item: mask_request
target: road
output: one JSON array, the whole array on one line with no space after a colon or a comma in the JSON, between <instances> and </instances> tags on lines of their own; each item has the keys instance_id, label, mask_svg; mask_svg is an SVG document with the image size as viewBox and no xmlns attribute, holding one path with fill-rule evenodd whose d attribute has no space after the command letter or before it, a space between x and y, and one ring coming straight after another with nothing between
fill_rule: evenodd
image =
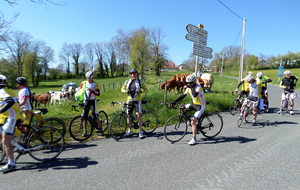
<instances>
[{"instance_id":1,"label":"road","mask_svg":"<svg viewBox=\"0 0 300 190\"><path fill-rule=\"evenodd\" d=\"M241 129L236 126L237 116L232 116L227 112L221 113L224 121L224 128L217 138L209 140L198 134L198 144L190 147L187 143L192 137L190 128L188 134L180 142L172 144L163 137L163 128L159 128L153 135L149 135L144 139L138 139L138 133L128 138L124 138L117 142L110 138L90 142L68 145L63 153L54 161L47 163L36 162L28 155L21 156L17 164L18 170L0 176L1 189L160 189L202 189L228 189L232 190L251 189L300 189L300 164L299 160L300 150L300 125L299 96L296 100L295 116L287 114L283 116L276 113L279 104L281 89L274 86L269 86L270 106L272 113L262 113L257 116L258 126L253 126L249 124L242 124Z\"/></svg>"}]
</instances>

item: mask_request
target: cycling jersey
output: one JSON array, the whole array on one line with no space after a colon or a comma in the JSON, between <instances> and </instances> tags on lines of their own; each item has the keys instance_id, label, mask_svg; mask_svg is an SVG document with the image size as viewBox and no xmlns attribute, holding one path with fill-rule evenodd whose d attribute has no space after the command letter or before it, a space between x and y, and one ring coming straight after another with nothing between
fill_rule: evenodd
<instances>
[{"instance_id":1,"label":"cycling jersey","mask_svg":"<svg viewBox=\"0 0 300 190\"><path fill-rule=\"evenodd\" d=\"M29 98L26 101L26 103L24 105L20 106L20 109L23 111L28 110L26 111L33 110L33 108L31 100L31 92L28 87L23 87L22 89L21 87L18 93L18 100L20 104L22 100L26 98Z\"/></svg>"},{"instance_id":2,"label":"cycling jersey","mask_svg":"<svg viewBox=\"0 0 300 190\"><path fill-rule=\"evenodd\" d=\"M202 87L200 86L202 85L196 84L196 86L194 88L196 93L197 93L199 94L195 97L192 95L191 88L187 88L183 94L186 95L190 94L193 102L193 104L198 105L205 105L204 92Z\"/></svg>"},{"instance_id":3,"label":"cycling jersey","mask_svg":"<svg viewBox=\"0 0 300 190\"><path fill-rule=\"evenodd\" d=\"M85 81L81 83L80 88L81 89L84 85L85 82L85 89L84 96L84 100L93 100L98 99L98 98L100 94L100 90L99 85L98 83L94 81L91 83L87 82L89 81ZM92 91L89 90L91 89Z\"/></svg>"},{"instance_id":4,"label":"cycling jersey","mask_svg":"<svg viewBox=\"0 0 300 190\"><path fill-rule=\"evenodd\" d=\"M263 85L262 86L266 88L267 88L267 82L272 82L272 80L266 76L262 76L262 80L261 78L262 82L265 82L261 84Z\"/></svg>"},{"instance_id":5,"label":"cycling jersey","mask_svg":"<svg viewBox=\"0 0 300 190\"><path fill-rule=\"evenodd\" d=\"M4 117L5 118L9 118L20 119L22 118L21 113L21 109L20 111L18 101L13 92L6 87L0 89L0 106L3 110L4 109L7 103L6 100L10 98L14 101L13 105L6 110L7 111L1 112L0 116Z\"/></svg>"},{"instance_id":6,"label":"cycling jersey","mask_svg":"<svg viewBox=\"0 0 300 190\"><path fill-rule=\"evenodd\" d=\"M257 86L258 90L257 89L258 95L259 96L257 97L262 98L262 94L260 93L261 91L262 86L263 88L262 80L258 78L257 77L256 82Z\"/></svg>"},{"instance_id":7,"label":"cycling jersey","mask_svg":"<svg viewBox=\"0 0 300 190\"><path fill-rule=\"evenodd\" d=\"M127 101L137 101L141 100L141 93L147 93L148 91L148 90L145 85L146 84L141 84L139 79L134 80L130 79L127 79L122 87L121 92L126 93L128 94L127 99Z\"/></svg>"},{"instance_id":8,"label":"cycling jersey","mask_svg":"<svg viewBox=\"0 0 300 190\"><path fill-rule=\"evenodd\" d=\"M245 79L246 78L242 79L240 83L238 84L237 88L239 88L242 84L242 89L240 90L245 91L249 91L249 83L247 83Z\"/></svg>"},{"instance_id":9,"label":"cycling jersey","mask_svg":"<svg viewBox=\"0 0 300 190\"><path fill-rule=\"evenodd\" d=\"M284 77L280 83L280 87L284 88L284 90L294 89L294 87L295 87L298 80L298 77L294 76L290 76L290 78L285 77L285 79ZM296 79L296 83L295 81Z\"/></svg>"}]
</instances>

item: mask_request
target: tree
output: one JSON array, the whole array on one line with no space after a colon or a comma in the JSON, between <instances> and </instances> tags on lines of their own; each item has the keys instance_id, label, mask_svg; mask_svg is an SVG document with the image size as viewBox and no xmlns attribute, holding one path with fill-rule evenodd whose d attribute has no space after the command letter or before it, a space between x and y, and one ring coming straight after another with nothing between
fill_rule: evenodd
<instances>
[{"instance_id":1,"label":"tree","mask_svg":"<svg viewBox=\"0 0 300 190\"><path fill-rule=\"evenodd\" d=\"M98 71L100 75L100 78L103 78L105 76L104 69L104 65L105 63L103 61L103 44L101 43L97 43L99 42L95 43L94 47L94 51L96 55L97 59L96 57L98 64Z\"/></svg>"},{"instance_id":2,"label":"tree","mask_svg":"<svg viewBox=\"0 0 300 190\"><path fill-rule=\"evenodd\" d=\"M64 63L65 65L66 71L69 79L70 75L70 59L71 55L70 50L70 45L68 43L64 42L60 51L59 52L59 57L60 61Z\"/></svg>"},{"instance_id":3,"label":"tree","mask_svg":"<svg viewBox=\"0 0 300 190\"><path fill-rule=\"evenodd\" d=\"M134 31L132 36L129 41L130 43L130 60L131 66L132 68L136 68L139 71L141 78L142 81L144 78L145 67L148 62L151 61L150 50L150 44L151 46L150 40L151 40L149 36L148 37L149 30L146 29L142 27L141 29Z\"/></svg>"},{"instance_id":4,"label":"tree","mask_svg":"<svg viewBox=\"0 0 300 190\"><path fill-rule=\"evenodd\" d=\"M29 52L29 48L31 43L32 37L29 33L26 33L22 31L21 31L16 30L12 32L8 34L8 33L3 37L2 38L3 42L4 41L5 48L5 52L11 56L12 56L17 66L18 74L20 76L24 75L23 74L23 66L25 59L25 55Z\"/></svg>"},{"instance_id":5,"label":"tree","mask_svg":"<svg viewBox=\"0 0 300 190\"><path fill-rule=\"evenodd\" d=\"M83 49L81 44L79 43L74 43L70 45L70 54L73 59L74 62L73 63L75 71L75 73L77 76L78 78L79 76L79 61L81 60L79 60Z\"/></svg>"},{"instance_id":6,"label":"tree","mask_svg":"<svg viewBox=\"0 0 300 190\"><path fill-rule=\"evenodd\" d=\"M152 57L152 61L156 75L156 76L160 76L160 73L162 65L166 62L167 55L166 52L168 49L168 47L162 43L163 38L165 37L165 33L163 33L161 28L157 28L159 29L152 29L150 33L150 35L152 42L151 49Z\"/></svg>"},{"instance_id":7,"label":"tree","mask_svg":"<svg viewBox=\"0 0 300 190\"><path fill-rule=\"evenodd\" d=\"M115 72L116 72L116 49L115 44L113 40L111 40L111 41L105 44L105 46L106 52L105 52L107 63L109 63L110 70L111 74L111 77L113 77Z\"/></svg>"},{"instance_id":8,"label":"tree","mask_svg":"<svg viewBox=\"0 0 300 190\"><path fill-rule=\"evenodd\" d=\"M258 57L254 55L250 55L246 60L246 64L247 66L251 66L253 68L258 65Z\"/></svg>"},{"instance_id":9,"label":"tree","mask_svg":"<svg viewBox=\"0 0 300 190\"><path fill-rule=\"evenodd\" d=\"M44 45L42 49L42 56L41 61L42 67L44 70L44 80L46 80L46 74L49 68L49 62L53 61L54 59L54 50L49 46Z\"/></svg>"},{"instance_id":10,"label":"tree","mask_svg":"<svg viewBox=\"0 0 300 190\"><path fill-rule=\"evenodd\" d=\"M84 49L85 55L85 59L88 64L88 68L89 66L90 70L94 70L94 45L93 43L89 43L85 45Z\"/></svg>"}]
</instances>

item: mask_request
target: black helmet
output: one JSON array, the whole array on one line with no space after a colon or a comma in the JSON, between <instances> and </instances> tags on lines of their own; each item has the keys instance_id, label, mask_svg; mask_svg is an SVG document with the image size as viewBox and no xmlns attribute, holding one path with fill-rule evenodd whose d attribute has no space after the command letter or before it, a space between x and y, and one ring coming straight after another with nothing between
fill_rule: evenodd
<instances>
[{"instance_id":1,"label":"black helmet","mask_svg":"<svg viewBox=\"0 0 300 190\"><path fill-rule=\"evenodd\" d=\"M27 81L25 77L20 77L16 78L16 83L22 85L26 85L27 83Z\"/></svg>"},{"instance_id":2,"label":"black helmet","mask_svg":"<svg viewBox=\"0 0 300 190\"><path fill-rule=\"evenodd\" d=\"M137 69L134 68L129 71L130 74L134 73L138 73Z\"/></svg>"},{"instance_id":3,"label":"black helmet","mask_svg":"<svg viewBox=\"0 0 300 190\"><path fill-rule=\"evenodd\" d=\"M6 76L2 75L0 75L0 87L5 86L6 86L7 82L6 84L7 79Z\"/></svg>"}]
</instances>

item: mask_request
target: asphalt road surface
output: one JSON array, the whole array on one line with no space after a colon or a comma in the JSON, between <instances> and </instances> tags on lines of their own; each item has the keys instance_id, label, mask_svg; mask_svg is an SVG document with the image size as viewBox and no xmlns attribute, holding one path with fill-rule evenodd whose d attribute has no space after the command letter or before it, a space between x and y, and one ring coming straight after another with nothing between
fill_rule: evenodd
<instances>
[{"instance_id":1,"label":"asphalt road surface","mask_svg":"<svg viewBox=\"0 0 300 190\"><path fill-rule=\"evenodd\" d=\"M157 129L154 134L148 136L144 139L138 139L138 134L116 141L110 138L89 142L68 145L65 151L54 161L47 163L37 162L28 155L21 156L17 163L17 170L6 174L2 174L0 179L1 189L173 189L198 189L202 190L209 189L228 189L232 190L251 189L300 189L300 111L299 96L295 102L295 115L287 114L283 116L276 113L278 109L282 90L274 86L268 86L269 94L271 113L260 113L257 118L258 126L244 123L239 129L237 125L237 116L232 116L227 112L221 113L224 123L223 131L214 139L204 138L200 133L197 137L198 143L191 147L187 143L192 137L190 127L189 132L180 142L172 144L164 138L163 128Z\"/></svg>"}]
</instances>

